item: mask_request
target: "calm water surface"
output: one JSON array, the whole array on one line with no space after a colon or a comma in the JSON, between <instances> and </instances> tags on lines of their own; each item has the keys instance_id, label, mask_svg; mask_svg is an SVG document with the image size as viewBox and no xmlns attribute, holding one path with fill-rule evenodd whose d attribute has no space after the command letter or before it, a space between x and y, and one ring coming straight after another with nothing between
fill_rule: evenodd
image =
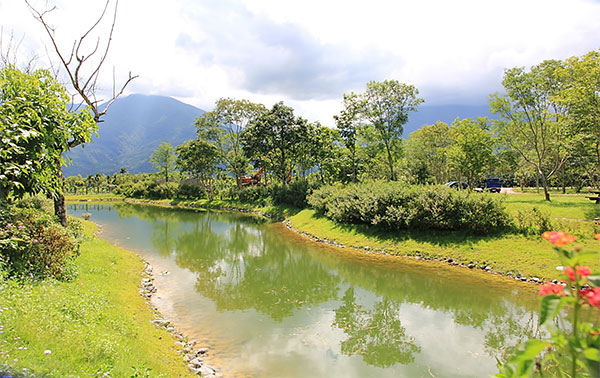
<instances>
[{"instance_id":1,"label":"calm water surface","mask_svg":"<svg viewBox=\"0 0 600 378\"><path fill-rule=\"evenodd\" d=\"M482 377L497 373L495 357L501 358L507 349L535 333L537 298L531 290L502 281L492 283L481 274L431 263L423 264L410 260L360 253L317 245L298 237L280 224L238 214L191 212L127 204L93 205L69 205L70 214L92 213L91 220L103 226L102 237L115 244L138 253L153 265L158 292L152 302L183 332L211 350L207 361L227 377Z\"/></svg>"}]
</instances>

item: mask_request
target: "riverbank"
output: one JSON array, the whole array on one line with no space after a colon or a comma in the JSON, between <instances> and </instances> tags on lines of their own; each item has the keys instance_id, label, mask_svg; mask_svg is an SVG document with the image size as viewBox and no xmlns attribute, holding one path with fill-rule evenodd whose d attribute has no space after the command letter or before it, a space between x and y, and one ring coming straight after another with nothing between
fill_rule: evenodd
<instances>
[{"instance_id":1,"label":"riverbank","mask_svg":"<svg viewBox=\"0 0 600 378\"><path fill-rule=\"evenodd\" d=\"M114 246L95 236L96 226L89 222L85 222L86 239L81 246L81 254L75 259L79 273L76 279L69 282L61 282L49 279L39 282L28 282L20 283L12 280L0 281L0 372L5 371L17 376L99 376L128 377L195 376L182 360L183 343L165 329L150 323L159 318L159 314L153 310L146 298L139 294L141 279L149 279L144 271L144 262L135 254Z\"/></svg>"},{"instance_id":2,"label":"riverbank","mask_svg":"<svg viewBox=\"0 0 600 378\"><path fill-rule=\"evenodd\" d=\"M212 201L150 200L124 199L128 203L141 204L198 210L218 210L239 211L281 220L285 219L288 228L314 241L344 248L352 248L368 253L381 253L427 260L441 261L451 265L503 275L515 280L539 283L555 279L559 276L556 266L558 260L550 244L537 235L527 236L509 233L490 236L477 236L456 232L414 232L408 231L386 232L363 226L338 224L320 215L310 209L303 210L276 206L257 206L231 201ZM599 249L600 245L593 237L594 231L592 221L566 221L564 219L556 222L563 229L572 232L572 228L584 235L579 238L578 244L587 249ZM565 197L565 204L556 199L553 204L540 203L556 218L564 214L577 216L586 212L589 206L588 202L574 203L572 198ZM539 206L539 198L524 194L507 198L507 207L511 213L521 209ZM590 262L592 269L600 270L600 262ZM72 197L68 200L85 201L85 197ZM89 198L94 201L112 199L108 198Z\"/></svg>"}]
</instances>

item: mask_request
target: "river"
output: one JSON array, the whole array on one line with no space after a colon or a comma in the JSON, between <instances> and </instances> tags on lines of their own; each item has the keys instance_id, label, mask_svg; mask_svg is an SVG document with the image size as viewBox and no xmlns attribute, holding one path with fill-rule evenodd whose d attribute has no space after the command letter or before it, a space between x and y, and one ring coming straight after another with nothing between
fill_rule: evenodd
<instances>
[{"instance_id":1,"label":"river","mask_svg":"<svg viewBox=\"0 0 600 378\"><path fill-rule=\"evenodd\" d=\"M531 287L438 263L422 263L411 259L369 254L322 245L308 241L285 228L282 224L247 215L223 212L196 212L120 203L105 204L70 204L68 212L79 217L84 212L92 213L90 220L102 225L101 237L117 245L137 253L153 265L157 293L152 300L164 316L172 321L177 329L211 350L206 361L226 377L484 377L497 372L495 357L502 359L507 350L536 332L538 299Z\"/></svg>"}]
</instances>

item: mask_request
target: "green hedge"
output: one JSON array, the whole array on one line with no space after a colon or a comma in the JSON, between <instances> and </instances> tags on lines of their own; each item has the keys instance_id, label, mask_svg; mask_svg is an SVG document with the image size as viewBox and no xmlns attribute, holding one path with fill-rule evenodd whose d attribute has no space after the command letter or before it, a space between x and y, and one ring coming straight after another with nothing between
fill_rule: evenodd
<instances>
[{"instance_id":1,"label":"green hedge","mask_svg":"<svg viewBox=\"0 0 600 378\"><path fill-rule=\"evenodd\" d=\"M458 230L481 234L486 234L504 229L510 225L510 219L501 201L488 195L458 191L441 186L417 186L394 182L366 182L343 186L339 185L327 186L314 191L307 201L312 207L332 220L342 223L374 225L391 230Z\"/></svg>"}]
</instances>

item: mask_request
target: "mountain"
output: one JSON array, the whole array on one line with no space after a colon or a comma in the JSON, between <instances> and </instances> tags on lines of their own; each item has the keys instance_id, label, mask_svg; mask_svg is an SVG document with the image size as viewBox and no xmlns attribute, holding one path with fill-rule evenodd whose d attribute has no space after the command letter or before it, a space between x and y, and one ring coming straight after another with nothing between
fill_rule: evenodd
<instances>
[{"instance_id":1,"label":"mountain","mask_svg":"<svg viewBox=\"0 0 600 378\"><path fill-rule=\"evenodd\" d=\"M438 121L442 121L450 125L457 117L462 119L467 118L487 117L492 119L497 118L489 110L489 105L451 105L431 106L423 105L419 107L417 112L410 113L408 122L404 126L403 138L408 138L409 134L425 125L431 125Z\"/></svg>"},{"instance_id":2,"label":"mountain","mask_svg":"<svg viewBox=\"0 0 600 378\"><path fill-rule=\"evenodd\" d=\"M205 111L169 97L134 94L116 100L110 108L98 129L98 137L94 136L92 142L69 151L67 155L73 162L63 170L67 176L80 174L84 176L97 173L110 174L117 172L124 166L128 172L134 173L154 171L149 161L149 157L161 142L170 142L174 147L187 140L195 138L195 131L194 120Z\"/></svg>"}]
</instances>

